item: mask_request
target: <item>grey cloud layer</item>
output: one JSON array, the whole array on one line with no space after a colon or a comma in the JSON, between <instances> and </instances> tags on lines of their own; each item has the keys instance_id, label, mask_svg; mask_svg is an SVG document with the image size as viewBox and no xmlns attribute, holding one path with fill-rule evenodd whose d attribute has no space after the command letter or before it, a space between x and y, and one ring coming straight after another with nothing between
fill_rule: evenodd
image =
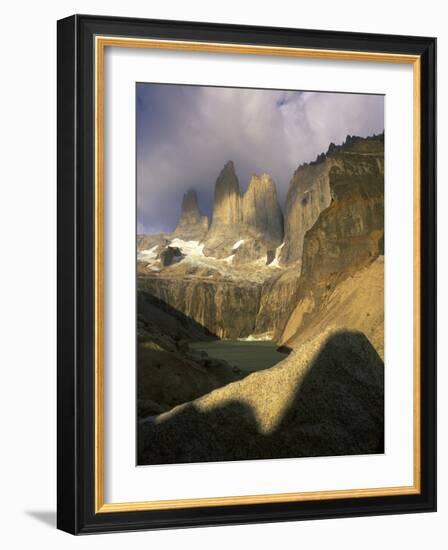
<instances>
[{"instance_id":1,"label":"grey cloud layer","mask_svg":"<svg viewBox=\"0 0 448 550\"><path fill-rule=\"evenodd\" d=\"M318 154L326 151L330 142L341 143L348 134L365 136L382 132L384 127L384 98L380 96L309 92L284 92L280 91L149 84L139 83L137 87L137 197L138 231L152 233L173 230L178 219L183 193L192 187L198 191L200 207L210 215L215 180L226 161L233 159L241 187L245 190L252 173L268 172L276 182L281 204L283 204L291 177L298 165L315 159Z\"/></svg>"}]
</instances>

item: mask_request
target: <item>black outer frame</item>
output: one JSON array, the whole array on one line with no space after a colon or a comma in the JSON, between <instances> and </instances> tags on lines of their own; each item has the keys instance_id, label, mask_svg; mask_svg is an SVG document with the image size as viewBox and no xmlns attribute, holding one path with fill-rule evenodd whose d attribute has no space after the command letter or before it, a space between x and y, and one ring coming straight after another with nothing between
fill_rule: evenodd
<instances>
[{"instance_id":1,"label":"black outer frame","mask_svg":"<svg viewBox=\"0 0 448 550\"><path fill-rule=\"evenodd\" d=\"M57 484L57 527L73 534L184 527L237 524L436 511L436 505L436 145L436 38L261 27L78 15L58 21L57 69L58 158L58 315ZM184 40L419 55L421 59L421 388L421 493L417 495L355 498L289 503L252 504L169 510L101 513L94 512L94 183L94 35Z\"/></svg>"}]
</instances>

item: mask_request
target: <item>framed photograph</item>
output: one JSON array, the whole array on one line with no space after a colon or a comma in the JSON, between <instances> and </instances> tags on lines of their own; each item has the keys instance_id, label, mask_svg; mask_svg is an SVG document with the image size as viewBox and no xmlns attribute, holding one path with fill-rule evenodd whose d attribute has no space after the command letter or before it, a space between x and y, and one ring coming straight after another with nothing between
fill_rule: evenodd
<instances>
[{"instance_id":1,"label":"framed photograph","mask_svg":"<svg viewBox=\"0 0 448 550\"><path fill-rule=\"evenodd\" d=\"M58 22L58 528L74 534L432 511L436 509L435 384L436 331L435 164L435 38L426 38L75 15Z\"/></svg>"}]
</instances>

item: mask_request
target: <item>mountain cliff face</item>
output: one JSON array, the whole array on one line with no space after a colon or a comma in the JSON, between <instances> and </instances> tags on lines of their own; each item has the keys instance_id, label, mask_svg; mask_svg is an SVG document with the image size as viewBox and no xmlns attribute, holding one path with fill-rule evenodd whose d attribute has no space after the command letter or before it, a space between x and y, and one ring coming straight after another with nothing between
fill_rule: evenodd
<instances>
[{"instance_id":1,"label":"mountain cliff face","mask_svg":"<svg viewBox=\"0 0 448 550\"><path fill-rule=\"evenodd\" d=\"M219 230L223 225L224 227L238 225L241 221L241 210L240 205L241 199L239 182L236 175L233 162L228 161L218 176L215 187L212 223L210 228L211 232Z\"/></svg>"},{"instance_id":2,"label":"mountain cliff face","mask_svg":"<svg viewBox=\"0 0 448 550\"><path fill-rule=\"evenodd\" d=\"M328 175L331 198L331 204L321 212L317 220L304 237L301 276L296 302L280 338L281 343L297 346L306 335L317 333L327 323L362 330L374 340L380 354L383 350L383 318L384 314L383 291L384 263L381 259L384 253L384 174L382 154L366 149L364 142L363 153L352 149L338 151ZM374 297L371 293L373 288L378 288ZM341 306L341 300L345 300L345 307ZM372 149L378 144L374 141Z\"/></svg>"},{"instance_id":3,"label":"mountain cliff face","mask_svg":"<svg viewBox=\"0 0 448 550\"><path fill-rule=\"evenodd\" d=\"M250 228L257 234L261 234L265 239L280 244L283 239L283 215L278 202L276 188L272 178L266 174L262 174L261 176L253 175L249 183L247 190L242 198L242 219L244 224Z\"/></svg>"},{"instance_id":4,"label":"mountain cliff face","mask_svg":"<svg viewBox=\"0 0 448 550\"><path fill-rule=\"evenodd\" d=\"M300 277L297 268L290 268L288 269L280 270L277 274L267 279L262 286L259 304L255 322L254 334L271 334L272 338L281 333L288 317L291 312L291 304L297 303L297 296Z\"/></svg>"},{"instance_id":5,"label":"mountain cliff face","mask_svg":"<svg viewBox=\"0 0 448 550\"><path fill-rule=\"evenodd\" d=\"M190 189L183 197L181 213L180 219L174 232L174 236L179 237L185 240L201 240L207 232L209 225L208 217L201 214L198 204L196 191Z\"/></svg>"},{"instance_id":6,"label":"mountain cliff face","mask_svg":"<svg viewBox=\"0 0 448 550\"><path fill-rule=\"evenodd\" d=\"M317 219L321 211L328 207L331 201L328 173L333 163L327 159L323 162L309 164L299 167L292 178L286 199L285 216L285 245L282 250L280 257L282 263L289 264L301 261L304 235L310 229Z\"/></svg>"},{"instance_id":7,"label":"mountain cliff face","mask_svg":"<svg viewBox=\"0 0 448 550\"><path fill-rule=\"evenodd\" d=\"M333 166L329 173L329 177L332 200L331 205L321 213L316 223L306 234L302 260L303 282L309 287L314 286L334 273L360 268L372 259L383 253L384 227L384 174L382 168L377 163L375 158L351 155L342 164Z\"/></svg>"},{"instance_id":8,"label":"mountain cliff face","mask_svg":"<svg viewBox=\"0 0 448 550\"><path fill-rule=\"evenodd\" d=\"M222 279L214 280L198 277L180 276L180 274L167 277L145 277L139 284L140 288L180 311L218 337L228 339L235 339L253 334L261 295L261 285L256 282L247 281L243 279L232 281Z\"/></svg>"},{"instance_id":9,"label":"mountain cliff face","mask_svg":"<svg viewBox=\"0 0 448 550\"><path fill-rule=\"evenodd\" d=\"M379 172L384 178L384 135L367 138L360 138L347 136L345 143L341 146L331 144L326 154L319 155L315 162L300 166L296 171L290 183L286 202L285 215L285 245L282 250L280 258L281 262L288 264L296 262L301 266L304 237L306 233L316 222L321 212L329 206L332 200L331 180L334 180L336 172L350 177L356 175L363 179L375 178Z\"/></svg>"}]
</instances>

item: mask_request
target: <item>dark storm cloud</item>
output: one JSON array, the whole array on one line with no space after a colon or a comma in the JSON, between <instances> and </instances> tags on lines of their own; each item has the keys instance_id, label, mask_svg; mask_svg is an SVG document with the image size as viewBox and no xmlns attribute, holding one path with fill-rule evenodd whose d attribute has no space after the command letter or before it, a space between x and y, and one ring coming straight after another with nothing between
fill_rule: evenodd
<instances>
[{"instance_id":1,"label":"dark storm cloud","mask_svg":"<svg viewBox=\"0 0 448 550\"><path fill-rule=\"evenodd\" d=\"M304 92L295 92L138 83L137 88L137 171L138 231L150 233L173 230L176 225L184 192L192 188L196 189L202 210L210 215L215 180L224 164L233 159L242 190L246 189L250 176L254 173L268 172L276 182L280 201L283 205L291 176L298 165L315 159L318 154L326 151L330 142L342 143L348 134L365 136L384 131L384 100L383 96Z\"/></svg>"}]
</instances>

